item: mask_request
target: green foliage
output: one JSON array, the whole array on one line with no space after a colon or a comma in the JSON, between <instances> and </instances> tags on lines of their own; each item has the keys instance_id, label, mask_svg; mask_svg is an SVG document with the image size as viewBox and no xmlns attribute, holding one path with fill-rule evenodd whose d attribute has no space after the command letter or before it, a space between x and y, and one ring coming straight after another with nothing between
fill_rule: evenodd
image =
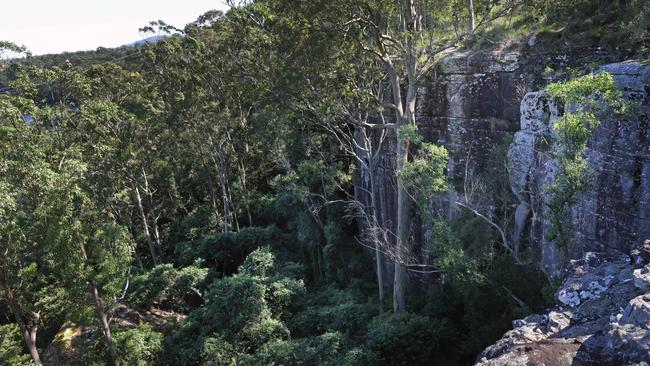
<instances>
[{"instance_id":1,"label":"green foliage","mask_svg":"<svg viewBox=\"0 0 650 366\"><path fill-rule=\"evenodd\" d=\"M444 147L431 144L427 144L423 146L420 156L407 163L399 173L411 187L416 187L428 196L448 190L445 178L445 170L448 159L448 152Z\"/></svg>"},{"instance_id":2,"label":"green foliage","mask_svg":"<svg viewBox=\"0 0 650 366\"><path fill-rule=\"evenodd\" d=\"M380 365L404 365L425 364L435 359L435 355L440 353L453 338L452 330L447 322L411 313L397 315L386 315L375 318L368 326L368 348L376 353Z\"/></svg>"},{"instance_id":3,"label":"green foliage","mask_svg":"<svg viewBox=\"0 0 650 366\"><path fill-rule=\"evenodd\" d=\"M129 303L135 305L141 309L146 310L155 305L155 306L178 311L183 311L189 307L188 301L195 303L201 300L205 280L208 274L208 269L192 266L176 269L170 264L162 264L143 274L137 276L131 281L130 292L127 299Z\"/></svg>"},{"instance_id":4,"label":"green foliage","mask_svg":"<svg viewBox=\"0 0 650 366\"><path fill-rule=\"evenodd\" d=\"M562 83L553 83L548 86L548 92L553 96L567 103L574 105L579 105L591 101L590 107L593 107L597 97L601 98L618 113L624 113L626 104L621 90L616 85L612 75L606 72L596 74L590 74Z\"/></svg>"},{"instance_id":5,"label":"green foliage","mask_svg":"<svg viewBox=\"0 0 650 366\"><path fill-rule=\"evenodd\" d=\"M337 332L329 332L321 335L307 338L296 341L289 341L281 340L269 342L263 346L255 356L251 364L258 365L358 365L366 365L370 355L365 354L360 350L351 350L352 354L347 353L348 341L345 336Z\"/></svg>"},{"instance_id":6,"label":"green foliage","mask_svg":"<svg viewBox=\"0 0 650 366\"><path fill-rule=\"evenodd\" d=\"M222 337L230 343L239 354L252 354L265 343L288 338L289 332L282 320L288 307L296 297L305 291L302 281L282 275L273 255L266 246L251 253L233 276L215 280L205 295L205 305L191 312L188 318L172 336L174 348L170 350L170 362L177 362L183 364L196 364L201 359L214 357L205 353L202 344L209 338ZM233 356L233 352L219 348L214 350L229 360Z\"/></svg>"},{"instance_id":7,"label":"green foliage","mask_svg":"<svg viewBox=\"0 0 650 366\"><path fill-rule=\"evenodd\" d=\"M329 331L336 331L352 337L362 337L366 333L368 324L379 312L378 305L370 302L364 302L349 289L341 290L331 286L317 291L313 291L303 298L301 302L287 323L293 335L298 337L313 336Z\"/></svg>"},{"instance_id":8,"label":"green foliage","mask_svg":"<svg viewBox=\"0 0 650 366\"><path fill-rule=\"evenodd\" d=\"M32 364L30 356L23 353L23 344L19 326L15 324L7 324L3 325L0 325L0 366L19 366Z\"/></svg>"},{"instance_id":9,"label":"green foliage","mask_svg":"<svg viewBox=\"0 0 650 366\"><path fill-rule=\"evenodd\" d=\"M409 124L401 125L397 130L397 135L399 139L403 140L407 140L412 143L419 145L423 143L424 139L422 135L418 132L417 126Z\"/></svg>"},{"instance_id":10,"label":"green foliage","mask_svg":"<svg viewBox=\"0 0 650 366\"><path fill-rule=\"evenodd\" d=\"M205 339L201 352L202 366L213 366L236 365L242 356L237 352L236 348L223 337L218 335L213 337L209 337Z\"/></svg>"},{"instance_id":11,"label":"green foliage","mask_svg":"<svg viewBox=\"0 0 650 366\"><path fill-rule=\"evenodd\" d=\"M636 56L645 55L648 49L645 41L648 35L648 14L650 14L650 6L646 1L640 0L617 1L581 0L572 1L554 0L529 2L521 9L522 15L526 16L528 24L533 23L534 27L540 30L540 36L558 40L552 44L556 47L566 47L567 44L585 46L603 46L612 52L623 51L632 51Z\"/></svg>"},{"instance_id":12,"label":"green foliage","mask_svg":"<svg viewBox=\"0 0 650 366\"><path fill-rule=\"evenodd\" d=\"M557 134L558 147L555 156L559 164L559 170L556 175L555 181L548 189L551 194L551 198L547 205L550 210L549 218L552 224L548 232L549 240L555 240L558 247L568 251L574 244L570 207L576 203L579 198L579 194L587 191L591 185L591 173L585 157L588 143L593 129L599 126L597 114L607 108L611 108L614 112L619 114L630 113L633 109L632 104L625 100L622 92L618 88L611 74L607 73L601 73L595 75L591 74L562 83L553 83L547 87L550 95L567 104L568 109L563 116L554 122L553 127Z\"/></svg>"},{"instance_id":13,"label":"green foliage","mask_svg":"<svg viewBox=\"0 0 650 366\"><path fill-rule=\"evenodd\" d=\"M447 320L457 336L455 340L456 347L447 350L447 358L458 359L457 363L472 362L470 355L474 355L492 343L511 327L511 320L542 309L553 301L548 302L541 289L548 284L544 274L532 267L517 265L509 254L498 252L498 239L485 221L466 211L450 222L434 220L431 227L431 256L434 267L441 271L440 275L441 283L431 287L421 302L413 305L419 312L432 318ZM523 302L524 306L515 301L515 297Z\"/></svg>"},{"instance_id":14,"label":"green foliage","mask_svg":"<svg viewBox=\"0 0 650 366\"><path fill-rule=\"evenodd\" d=\"M176 256L176 261L181 265L190 265L198 261L222 273L228 274L232 274L236 269L243 262L247 255L256 249L265 245L280 246L286 242L286 236L275 226L267 227L248 227L244 228L238 232L220 233L212 235L205 235L201 236L195 240L179 243L175 246Z\"/></svg>"},{"instance_id":15,"label":"green foliage","mask_svg":"<svg viewBox=\"0 0 650 366\"><path fill-rule=\"evenodd\" d=\"M121 363L126 365L147 366L159 365L163 362L164 337L162 333L155 331L149 324L140 324L136 326L118 326L112 327L114 341L118 351L118 358ZM71 361L76 365L104 365L108 352L102 337L90 336L86 339L78 340L82 353L77 357L73 357Z\"/></svg>"},{"instance_id":16,"label":"green foliage","mask_svg":"<svg viewBox=\"0 0 650 366\"><path fill-rule=\"evenodd\" d=\"M436 145L431 143L424 143L424 137L417 131L417 126L407 124L399 127L397 134L399 139L407 140L415 145L419 147L418 153L409 160L408 159L397 173L406 187L412 191L421 213L424 217L430 202L438 194L448 190L448 185L445 172L449 157L448 151L445 147Z\"/></svg>"},{"instance_id":17,"label":"green foliage","mask_svg":"<svg viewBox=\"0 0 650 366\"><path fill-rule=\"evenodd\" d=\"M345 365L470 363L475 354L509 328L511 319L544 306L541 273L517 265L499 249L493 227L464 211L452 222L437 221L429 209L437 195L449 188L444 174L449 156L445 148L427 143L413 123L398 128L397 138L412 143L405 164L398 173L419 206L422 224L430 228L435 283L425 296L413 300L406 315L379 314L371 260L358 243L358 227L348 204L357 175L348 140L365 124L387 120L385 65L361 46L374 36L366 12L383 32L414 47L419 71L428 70L429 36L443 44L464 29L468 13L465 1L448 1L424 8L423 24L436 26L414 36L394 27L404 19L396 2L263 0L232 7L228 13L209 12L182 30L158 21L148 29L176 33L157 43L140 47L37 57L2 63L2 82L11 92L0 95L0 253L0 265L23 313L41 312L40 347L65 319L96 325L95 310L101 310L114 319L113 334L122 364L217 365ZM589 185L590 176L583 153L604 104L621 114L631 110L607 73L549 86L549 94L570 104L569 112L555 123L558 140L556 156L562 169L552 190L556 237L565 237L561 223L569 221L568 208ZM629 29L633 43L647 33L648 6L640 0L633 0L637 15L617 2L551 0L531 3L490 26L466 40L469 46L481 47L509 37L524 37L540 23L548 30L539 35L540 42L558 26L578 30L576 11L584 12L595 25L588 36L610 37ZM164 324L164 335L145 325L124 328L114 312L119 301L143 311L153 306L179 313L179 325ZM506 227L511 199L505 168L485 178L485 192ZM0 326L0 363L20 364L25 358L15 324ZM84 352L82 364L102 364L107 356L100 329ZM402 80L410 82L401 48L387 41L388 51ZM474 1L477 14L502 10L507 1ZM102 305L94 309L88 306L89 285L95 285ZM503 158L508 141L493 147L489 159ZM393 131L373 130L371 140L395 137ZM0 42L0 51L25 52L14 44ZM134 273L125 299L121 298L130 274ZM389 158L388 148L376 159ZM340 35L341 24L346 24L345 38ZM615 23L606 19L621 15Z\"/></svg>"},{"instance_id":18,"label":"green foliage","mask_svg":"<svg viewBox=\"0 0 650 366\"><path fill-rule=\"evenodd\" d=\"M160 364L160 358L163 347L163 335L155 331L148 325L140 325L134 328L116 329L114 337L119 353L119 357L122 363L127 365L144 366L156 365Z\"/></svg>"},{"instance_id":19,"label":"green foliage","mask_svg":"<svg viewBox=\"0 0 650 366\"><path fill-rule=\"evenodd\" d=\"M463 283L469 282L476 283L480 283L483 279L482 275L479 271L479 259L468 254L461 241L447 223L437 219L433 224L432 229L432 247L431 254L434 259L433 262L435 268L445 271L446 275L454 282Z\"/></svg>"}]
</instances>

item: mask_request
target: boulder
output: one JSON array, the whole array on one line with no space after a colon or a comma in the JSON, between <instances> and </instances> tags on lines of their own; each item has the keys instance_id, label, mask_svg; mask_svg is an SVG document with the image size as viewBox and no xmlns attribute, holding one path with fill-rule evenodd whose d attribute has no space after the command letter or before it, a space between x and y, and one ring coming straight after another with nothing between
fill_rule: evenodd
<instances>
[{"instance_id":1,"label":"boulder","mask_svg":"<svg viewBox=\"0 0 650 366\"><path fill-rule=\"evenodd\" d=\"M638 269L634 270L633 274L634 280L634 285L641 291L645 293L650 292L650 265L646 265L645 267Z\"/></svg>"},{"instance_id":2,"label":"boulder","mask_svg":"<svg viewBox=\"0 0 650 366\"><path fill-rule=\"evenodd\" d=\"M476 365L483 366L530 365L584 366L601 365L607 366L630 365L641 365L645 362L650 362L650 294L641 294L640 286L635 286L639 273L646 274L648 269L634 269L635 262L628 256L615 252L604 253L588 252L579 260L574 260L566 273L567 277L558 291L558 299L562 305L557 306L542 314L535 314L513 322L514 329L507 332L502 338L479 355Z\"/></svg>"}]
</instances>

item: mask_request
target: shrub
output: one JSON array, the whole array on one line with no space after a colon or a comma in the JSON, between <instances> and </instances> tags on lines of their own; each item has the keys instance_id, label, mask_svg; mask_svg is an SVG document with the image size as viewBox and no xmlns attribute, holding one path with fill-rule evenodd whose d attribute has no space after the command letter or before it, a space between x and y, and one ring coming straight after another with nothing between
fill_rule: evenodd
<instances>
[{"instance_id":1,"label":"shrub","mask_svg":"<svg viewBox=\"0 0 650 366\"><path fill-rule=\"evenodd\" d=\"M20 334L20 327L16 324L8 324L4 325L0 325L0 366L13 366L26 365L30 363L30 357L23 352L22 340Z\"/></svg>"},{"instance_id":2,"label":"shrub","mask_svg":"<svg viewBox=\"0 0 650 366\"><path fill-rule=\"evenodd\" d=\"M454 337L446 321L441 321L427 317L410 313L396 315L392 314L378 317L371 322L368 328L367 341L369 349L377 355L379 364L386 365L420 365L429 364L434 360L434 356L445 346L444 341L449 341Z\"/></svg>"},{"instance_id":3,"label":"shrub","mask_svg":"<svg viewBox=\"0 0 650 366\"><path fill-rule=\"evenodd\" d=\"M237 268L244 260L249 253L262 246L267 245L275 245L282 242L284 238L282 233L276 226L270 226L265 228L255 227L245 228L238 232L222 233L211 235L205 235L194 240L180 243L175 247L177 263L181 265L190 265L199 260L205 262L205 264L226 275L234 273Z\"/></svg>"},{"instance_id":4,"label":"shrub","mask_svg":"<svg viewBox=\"0 0 650 366\"><path fill-rule=\"evenodd\" d=\"M248 256L235 275L215 280L210 286L205 296L206 301L204 306L191 312L189 316L171 338L173 346L170 350L170 363L189 365L200 363L202 359L209 360L221 359L223 354L233 358L240 362L252 356L258 348L266 343L278 340L286 340L290 335L281 318L287 306L294 301L295 297L305 291L302 281L282 275L275 263L275 257L267 246L255 251ZM209 339L223 339L231 345L220 348L213 344L206 346L206 341L217 342ZM216 352L216 356L211 353Z\"/></svg>"},{"instance_id":5,"label":"shrub","mask_svg":"<svg viewBox=\"0 0 650 366\"><path fill-rule=\"evenodd\" d=\"M179 269L175 269L170 263L157 266L147 273L138 276L133 279L131 287L131 292L128 299L130 303L141 309L147 309L154 305L179 311L189 308L190 303L196 303L197 299L201 300L203 284L208 274L208 269L191 266Z\"/></svg>"},{"instance_id":6,"label":"shrub","mask_svg":"<svg viewBox=\"0 0 650 366\"><path fill-rule=\"evenodd\" d=\"M201 358L203 359L202 366L225 366L236 365L239 357L238 353L233 345L221 336L216 336L212 337L206 338L201 351Z\"/></svg>"},{"instance_id":7,"label":"shrub","mask_svg":"<svg viewBox=\"0 0 650 366\"><path fill-rule=\"evenodd\" d=\"M287 322L291 330L292 335L298 337L314 336L329 331L337 331L352 337L365 335L368 323L380 312L377 304L364 302L366 297L356 296L352 289L340 289L330 286L319 290L311 292L301 299L300 306L294 310L293 315Z\"/></svg>"},{"instance_id":8,"label":"shrub","mask_svg":"<svg viewBox=\"0 0 650 366\"><path fill-rule=\"evenodd\" d=\"M378 307L374 304L360 304L348 302L334 305L315 306L309 307L293 316L289 324L291 329L295 329L295 335L311 335L326 331L338 331L351 336L360 335L365 334L367 326L370 322L378 313Z\"/></svg>"},{"instance_id":9,"label":"shrub","mask_svg":"<svg viewBox=\"0 0 650 366\"><path fill-rule=\"evenodd\" d=\"M133 328L128 328L118 329L114 333L114 337L119 357L123 364L137 366L145 366L158 364L159 359L163 346L163 335L153 330L149 325L144 324Z\"/></svg>"},{"instance_id":10,"label":"shrub","mask_svg":"<svg viewBox=\"0 0 650 366\"><path fill-rule=\"evenodd\" d=\"M267 343L263 346L255 356L253 364L258 365L302 365L309 366L332 365L359 365L369 357L360 350L356 349L352 352L347 352L348 341L345 336L337 332L328 332L321 335L298 340L279 340Z\"/></svg>"}]
</instances>

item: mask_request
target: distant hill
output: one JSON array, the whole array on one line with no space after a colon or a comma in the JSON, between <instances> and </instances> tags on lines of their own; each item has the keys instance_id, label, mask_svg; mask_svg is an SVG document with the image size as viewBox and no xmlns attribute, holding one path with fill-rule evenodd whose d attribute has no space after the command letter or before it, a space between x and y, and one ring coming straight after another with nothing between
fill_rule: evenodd
<instances>
[{"instance_id":1,"label":"distant hill","mask_svg":"<svg viewBox=\"0 0 650 366\"><path fill-rule=\"evenodd\" d=\"M114 48L99 47L95 50L86 51L68 52L57 54L52 54L26 57L15 61L26 65L31 65L43 68L55 66L61 66L68 62L75 66L85 67L95 64L106 62L114 62L128 68L137 68L140 61L141 51L141 47L147 44L154 43L162 39L151 40L150 37L130 44Z\"/></svg>"},{"instance_id":2,"label":"distant hill","mask_svg":"<svg viewBox=\"0 0 650 366\"><path fill-rule=\"evenodd\" d=\"M140 40L121 46L122 47L133 47L138 46L149 43L155 43L164 39L168 37L169 36L163 35L158 35L154 36L148 37L147 38Z\"/></svg>"}]
</instances>

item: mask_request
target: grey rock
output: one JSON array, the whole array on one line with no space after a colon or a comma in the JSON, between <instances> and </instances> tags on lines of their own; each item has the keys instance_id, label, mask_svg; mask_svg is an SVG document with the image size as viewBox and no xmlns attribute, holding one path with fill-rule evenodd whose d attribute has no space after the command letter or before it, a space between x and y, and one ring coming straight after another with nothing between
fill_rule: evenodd
<instances>
[{"instance_id":1,"label":"grey rock","mask_svg":"<svg viewBox=\"0 0 650 366\"><path fill-rule=\"evenodd\" d=\"M637 297L631 300L625 309L619 321L619 324L626 325L631 324L641 328L650 329L650 295L645 294Z\"/></svg>"},{"instance_id":2,"label":"grey rock","mask_svg":"<svg viewBox=\"0 0 650 366\"><path fill-rule=\"evenodd\" d=\"M551 333L558 333L563 330L567 328L570 324L570 317L566 313L553 310L549 312L548 316L547 331Z\"/></svg>"},{"instance_id":3,"label":"grey rock","mask_svg":"<svg viewBox=\"0 0 650 366\"><path fill-rule=\"evenodd\" d=\"M650 148L650 132L647 120L650 115L650 65L637 62L623 62L604 66L597 72L609 72L626 97L637 102L641 106L639 115L631 117L619 116L612 113L606 114L594 131L588 145L587 159L594 176L591 189L580 197L577 204L571 208L571 216L578 245L572 256L584 251L603 251L606 247L630 254L633 245L650 236ZM525 237L519 233L524 226L528 231L528 242L534 245L533 249L540 255L542 264L551 274L558 275L567 258L555 248L555 243L548 239L549 222L546 203L551 199L546 188L554 182L558 164L552 159L552 151L559 147L554 145L552 123L561 113L559 107L543 92L533 92L525 95L521 103L520 130L516 133L508 154L511 189L521 203L531 208L526 224L515 225L516 238ZM650 245L636 257L642 257L650 264ZM589 291L585 293L580 296L590 296Z\"/></svg>"},{"instance_id":4,"label":"grey rock","mask_svg":"<svg viewBox=\"0 0 650 366\"><path fill-rule=\"evenodd\" d=\"M639 269L634 270L633 274L634 280L634 285L641 291L645 293L650 292L650 265Z\"/></svg>"},{"instance_id":5,"label":"grey rock","mask_svg":"<svg viewBox=\"0 0 650 366\"><path fill-rule=\"evenodd\" d=\"M571 265L566 272L567 277L558 291L558 296L568 307L555 307L543 314L536 314L513 322L514 329L507 332L502 338L479 355L476 365L485 366L526 365L601 365L611 366L638 364L650 361L650 294L640 296L633 282L634 267L628 256L620 253L604 253L588 252L581 259L571 261Z\"/></svg>"}]
</instances>

